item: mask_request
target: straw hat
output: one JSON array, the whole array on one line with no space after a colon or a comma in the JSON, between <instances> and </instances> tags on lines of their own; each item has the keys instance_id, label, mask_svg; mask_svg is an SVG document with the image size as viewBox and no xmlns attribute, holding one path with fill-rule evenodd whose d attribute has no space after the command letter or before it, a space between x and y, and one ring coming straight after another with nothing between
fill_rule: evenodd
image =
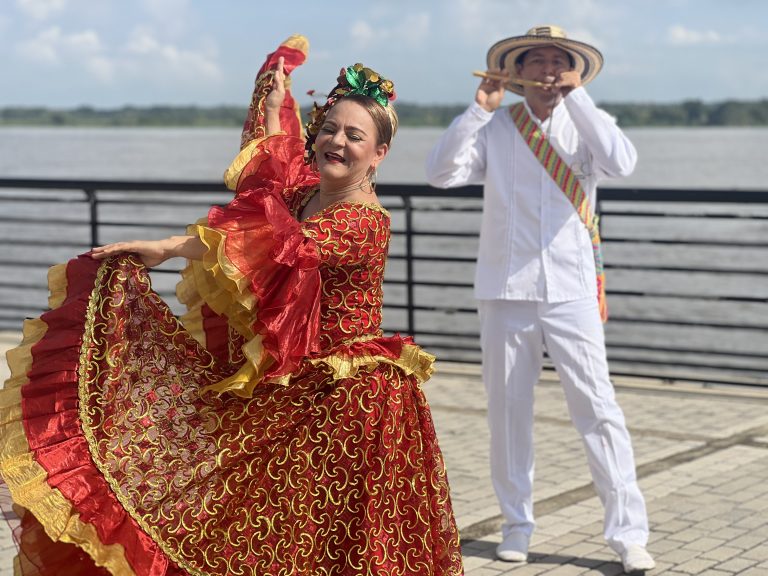
<instances>
[{"instance_id":1,"label":"straw hat","mask_svg":"<svg viewBox=\"0 0 768 576\"><path fill-rule=\"evenodd\" d=\"M554 46L562 49L569 53L573 59L574 65L574 70L580 73L582 84L586 84L596 77L603 65L603 57L599 50L588 44L567 38L565 31L561 27L550 25L533 27L523 36L512 37L496 42L489 50L487 56L487 65L489 70L498 70L515 75L515 62L520 55L533 48L547 46ZM518 94L523 94L523 86L511 80L505 84L505 88Z\"/></svg>"}]
</instances>

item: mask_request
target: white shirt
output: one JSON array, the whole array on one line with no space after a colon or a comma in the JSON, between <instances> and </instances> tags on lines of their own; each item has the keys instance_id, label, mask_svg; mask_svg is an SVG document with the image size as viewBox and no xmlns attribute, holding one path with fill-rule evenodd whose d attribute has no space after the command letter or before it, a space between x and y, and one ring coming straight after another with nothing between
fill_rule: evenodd
<instances>
[{"instance_id":1,"label":"white shirt","mask_svg":"<svg viewBox=\"0 0 768 576\"><path fill-rule=\"evenodd\" d=\"M507 106L489 113L474 102L464 113L456 118L431 151L426 163L427 180L432 186L443 188L484 183L484 202L475 285L475 298L538 301L554 303L596 296L596 282L594 260L589 234L570 201L546 171L522 138ZM576 174L594 209L597 183L602 178L630 175L638 157L633 146L608 114L597 108L582 86L573 90L561 101L547 120L542 122L526 107L557 152Z\"/></svg>"}]
</instances>

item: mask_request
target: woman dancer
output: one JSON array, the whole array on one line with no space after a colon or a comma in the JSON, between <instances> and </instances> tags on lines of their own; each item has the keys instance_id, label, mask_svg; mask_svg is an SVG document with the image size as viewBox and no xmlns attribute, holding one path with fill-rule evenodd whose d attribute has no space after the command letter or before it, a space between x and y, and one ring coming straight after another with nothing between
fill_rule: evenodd
<instances>
[{"instance_id":1,"label":"woman dancer","mask_svg":"<svg viewBox=\"0 0 768 576\"><path fill-rule=\"evenodd\" d=\"M240 152L224 177L236 195L226 207L216 207L186 234L159 241L120 243L102 247L51 271L51 311L25 325L25 342L9 356L12 374L0 396L0 471L12 494L20 520L18 568L21 574L208 575L461 575L461 558L443 461L421 384L430 375L433 358L407 338L384 336L380 330L383 274L390 233L388 214L375 197L375 169L386 155L397 126L392 83L360 64L344 69L324 106L315 109L304 141L285 77L306 58L306 39L293 36L270 55L259 73ZM150 287L146 269L176 255L190 259L177 292L190 311L179 323Z\"/></svg>"}]
</instances>

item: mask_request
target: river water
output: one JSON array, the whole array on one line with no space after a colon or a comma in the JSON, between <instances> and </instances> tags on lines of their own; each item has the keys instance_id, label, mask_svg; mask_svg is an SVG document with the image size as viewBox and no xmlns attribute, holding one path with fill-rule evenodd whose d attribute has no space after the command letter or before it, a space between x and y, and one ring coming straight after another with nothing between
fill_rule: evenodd
<instances>
[{"instance_id":1,"label":"river water","mask_svg":"<svg viewBox=\"0 0 768 576\"><path fill-rule=\"evenodd\" d=\"M131 128L24 128L0 128L0 177L126 180L217 181L239 147L239 129ZM657 347L712 349L727 353L747 351L754 360L735 359L740 365L752 363L760 369L767 364L760 358L768 348L768 333L691 327L658 327L653 321L666 318L724 323L768 324L768 275L718 275L668 272L651 274L641 271L609 270L608 290L666 292L672 297L652 300L622 296L609 301L616 316L639 315L652 321L645 324L607 323L608 342ZM638 149L639 161L634 175L620 181L603 183L607 186L665 188L741 190L768 190L768 128L645 128L625 130ZM605 218L604 235L647 238L728 239L759 243L768 238L768 206L736 207L702 206L701 212L735 212L763 215L757 220L680 219L652 220L628 217ZM764 248L733 249L725 247L684 248L615 243L606 245L607 263L660 264L674 268L719 267L768 271L768 256ZM441 129L404 127L399 132L389 156L378 172L380 183L424 183L423 159L440 134ZM477 330L475 315L447 314L419 319L419 329L443 328L471 332ZM470 308L474 305L468 290L419 288L421 298L459 308ZM423 280L451 279L472 282L473 267L449 268L436 264L416 270ZM421 223L426 227L475 230L478 215L442 215L438 221ZM435 252L448 251L457 255L473 256L476 244L468 240L462 244L425 246ZM687 293L740 296L744 301L687 301L678 295ZM0 306L11 298L28 300L31 305L43 305L43 295L31 292L20 296L0 289ZM136 213L135 218L173 219L149 207ZM396 286L389 288L385 299L391 303L403 299L402 291ZM21 267L5 270L6 275L29 278L30 269ZM68 258L66 249L51 250L46 258L56 261ZM389 312L390 324L402 326L402 313ZM8 228L0 233L0 241L17 233ZM18 253L11 258L34 259L36 254ZM401 264L392 262L392 273L399 276ZM185 221L193 221L198 214L189 211ZM14 205L0 204L3 210L15 211ZM171 280L159 278L162 287ZM674 353L675 360L687 355ZM768 381L768 373L757 376ZM716 361L729 363L727 356Z\"/></svg>"},{"instance_id":2,"label":"river water","mask_svg":"<svg viewBox=\"0 0 768 576\"><path fill-rule=\"evenodd\" d=\"M7 128L0 128L0 177L193 180L217 180L237 151L239 144L239 129L224 128ZM638 167L630 178L605 184L632 187L754 189L768 189L768 128L639 128L625 130L639 151ZM389 157L380 170L380 181L390 183L421 183L425 182L423 166L427 153L441 133L441 129L402 127L397 135Z\"/></svg>"}]
</instances>

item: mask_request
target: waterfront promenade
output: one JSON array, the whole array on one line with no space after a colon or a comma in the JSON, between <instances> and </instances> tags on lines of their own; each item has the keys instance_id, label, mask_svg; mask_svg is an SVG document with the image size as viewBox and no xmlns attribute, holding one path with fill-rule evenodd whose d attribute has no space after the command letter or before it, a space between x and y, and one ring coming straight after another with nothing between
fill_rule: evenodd
<instances>
[{"instance_id":1,"label":"waterfront promenade","mask_svg":"<svg viewBox=\"0 0 768 576\"><path fill-rule=\"evenodd\" d=\"M645 494L651 522L650 550L657 560L657 569L649 573L670 576L768 575L768 390L727 387L669 384L648 380L616 379L616 390L633 438L641 486ZM518 566L496 561L493 551L500 539L498 510L489 480L487 455L488 435L485 419L485 397L477 365L440 363L433 379L425 385L447 465L455 512L462 536L466 576L536 575L559 576L593 575L614 576L624 572L602 537L601 506L593 491L580 439L569 421L563 397L554 374L544 373L536 396L536 423L537 465L535 495L538 524L527 564ZM11 563L13 548L7 531L0 531L0 576L12 575ZM4 352L19 342L18 333L0 331L0 380L8 376Z\"/></svg>"}]
</instances>

